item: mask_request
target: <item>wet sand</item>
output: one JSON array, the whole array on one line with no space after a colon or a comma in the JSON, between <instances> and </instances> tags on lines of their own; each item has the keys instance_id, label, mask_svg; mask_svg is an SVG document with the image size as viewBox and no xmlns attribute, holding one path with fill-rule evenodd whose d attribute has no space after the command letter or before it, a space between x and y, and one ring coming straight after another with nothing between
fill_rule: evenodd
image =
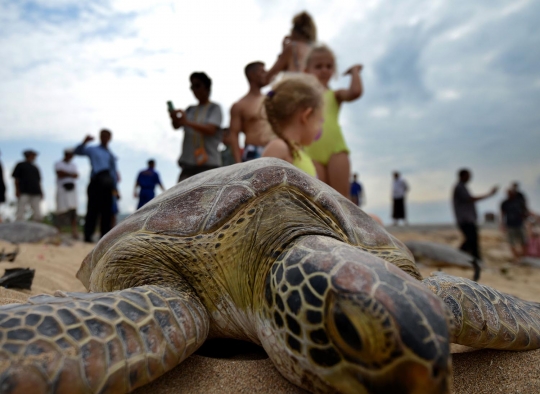
<instances>
[{"instance_id":1,"label":"wet sand","mask_svg":"<svg viewBox=\"0 0 540 394\"><path fill-rule=\"evenodd\" d=\"M241 346L220 341L209 343L194 355L156 381L137 390L136 394L151 393L159 394L210 393L302 393L303 391L282 378L262 349L252 346ZM540 390L540 350L525 352L509 352L485 350L475 351L466 347L453 346L454 392L461 394L484 394L505 393L538 394ZM82 260L93 246L76 241L70 245L20 244L20 253L14 263L0 262L0 268L32 268L36 270L32 291L19 291L0 288L0 304L23 302L31 295L46 293L52 294L57 289L68 291L85 291L84 286L74 277ZM510 265L510 250L502 235L496 229L483 229L481 233L481 246L484 258L484 269L479 282L525 299L540 302L540 269ZM460 242L460 233L451 226L413 226L406 228L388 229L401 240L427 240L457 246ZM473 270L446 267L441 269L449 274L471 278ZM425 277L436 269L422 266L421 271ZM0 248L4 247L8 251L12 246L0 240Z\"/></svg>"}]
</instances>

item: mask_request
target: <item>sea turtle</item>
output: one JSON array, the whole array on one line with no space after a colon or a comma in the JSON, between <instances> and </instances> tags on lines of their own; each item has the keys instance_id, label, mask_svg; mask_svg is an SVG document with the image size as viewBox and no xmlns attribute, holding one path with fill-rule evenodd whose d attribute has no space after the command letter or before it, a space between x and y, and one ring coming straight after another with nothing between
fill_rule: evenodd
<instances>
[{"instance_id":1,"label":"sea turtle","mask_svg":"<svg viewBox=\"0 0 540 394\"><path fill-rule=\"evenodd\" d=\"M540 347L540 305L503 294L468 280L442 274L422 281L409 250L352 203L327 186L279 159L261 159L206 172L182 182L134 213L103 237L84 261L77 276L92 293L61 293L32 297L29 303L0 307L0 392L5 393L117 393L131 391L162 375L193 353L209 337L227 337L251 341L263 346L279 371L292 382L312 392L371 393L449 393L451 376L450 340L470 346L522 350Z\"/></svg>"}]
</instances>

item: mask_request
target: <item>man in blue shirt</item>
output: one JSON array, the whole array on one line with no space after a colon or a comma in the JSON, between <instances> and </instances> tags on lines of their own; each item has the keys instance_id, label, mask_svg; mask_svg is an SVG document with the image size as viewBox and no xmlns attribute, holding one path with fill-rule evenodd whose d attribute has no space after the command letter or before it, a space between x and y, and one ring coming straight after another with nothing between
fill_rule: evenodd
<instances>
[{"instance_id":1,"label":"man in blue shirt","mask_svg":"<svg viewBox=\"0 0 540 394\"><path fill-rule=\"evenodd\" d=\"M80 145L75 148L74 154L88 156L91 164L91 179L87 190L88 196L88 201L87 210L84 228L84 238L85 242L92 242L92 238L98 218L100 219L100 230L101 236L105 235L112 227L112 212L113 194L118 198L117 183L116 159L108 147L113 134L108 130L104 129L100 131L100 145L92 146L86 144L94 139L92 136L88 135Z\"/></svg>"},{"instance_id":2,"label":"man in blue shirt","mask_svg":"<svg viewBox=\"0 0 540 394\"><path fill-rule=\"evenodd\" d=\"M353 181L351 182L350 189L350 196L351 200L355 205L360 206L362 205L363 190L362 185L358 182L357 177L358 175L355 173L353 176Z\"/></svg>"},{"instance_id":3,"label":"man in blue shirt","mask_svg":"<svg viewBox=\"0 0 540 394\"><path fill-rule=\"evenodd\" d=\"M163 192L165 190L160 180L159 174L154 170L155 164L155 160L148 160L148 169L141 171L138 175L135 185L134 193L134 197L139 197L139 202L137 208L138 209L154 198L155 194L155 186L159 185L159 186ZM137 188L140 187L139 193L137 193Z\"/></svg>"}]
</instances>

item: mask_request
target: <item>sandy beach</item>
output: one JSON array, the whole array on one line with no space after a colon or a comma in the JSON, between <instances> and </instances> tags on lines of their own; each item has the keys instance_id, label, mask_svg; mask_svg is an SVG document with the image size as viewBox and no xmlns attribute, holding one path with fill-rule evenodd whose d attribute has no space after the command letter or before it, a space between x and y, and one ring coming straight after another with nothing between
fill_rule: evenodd
<instances>
[{"instance_id":1,"label":"sandy beach","mask_svg":"<svg viewBox=\"0 0 540 394\"><path fill-rule=\"evenodd\" d=\"M220 342L208 344L183 363L156 381L137 390L138 394L148 393L165 394L221 392L219 393L299 393L304 392L281 377L261 348ZM507 393L536 394L540 392L540 350L519 353L485 350L476 351L460 346L453 346L454 384L454 393L459 394ZM70 245L20 244L20 253L14 263L0 262L0 268L12 268L16 267L37 269L31 291L19 291L0 288L0 304L23 302L31 295L46 293L52 294L57 289L68 291L85 291L84 286L74 277L81 262L93 245L72 241ZM510 250L503 236L495 229L488 228L481 231L481 246L484 259L484 266L480 282L521 298L540 302L540 269L510 265ZM428 240L458 246L462 237L453 226L411 226L406 228L389 228L388 230L401 240ZM472 277L472 269L444 268L443 271L456 276ZM421 266L422 275L427 276L437 268ZM7 250L14 247L0 240L0 246Z\"/></svg>"}]
</instances>

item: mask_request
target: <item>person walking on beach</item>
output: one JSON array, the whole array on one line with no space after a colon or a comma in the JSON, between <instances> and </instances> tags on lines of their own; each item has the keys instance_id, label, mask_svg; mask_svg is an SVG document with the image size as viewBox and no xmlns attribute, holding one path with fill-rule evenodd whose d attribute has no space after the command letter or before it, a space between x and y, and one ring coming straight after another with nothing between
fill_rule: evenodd
<instances>
[{"instance_id":1,"label":"person walking on beach","mask_svg":"<svg viewBox=\"0 0 540 394\"><path fill-rule=\"evenodd\" d=\"M90 160L91 168L90 182L87 190L88 196L88 201L87 210L84 227L84 242L91 243L98 219L100 222L100 234L102 238L112 228L113 196L120 198L117 188L117 179L116 158L108 147L112 137L112 133L106 129L100 130L100 145L88 146L87 144L95 139L92 135L87 135L81 144L76 147L74 151L74 155L88 156Z\"/></svg>"},{"instance_id":2,"label":"person walking on beach","mask_svg":"<svg viewBox=\"0 0 540 394\"><path fill-rule=\"evenodd\" d=\"M282 51L275 63L268 71L265 76L265 85L269 84L275 76L281 72L304 72L306 67L306 60L310 51L317 39L317 33L316 26L310 14L306 12L301 12L293 17L292 21L293 25L290 35L286 36L282 42Z\"/></svg>"},{"instance_id":3,"label":"person walking on beach","mask_svg":"<svg viewBox=\"0 0 540 394\"><path fill-rule=\"evenodd\" d=\"M144 170L139 173L135 184L134 193L134 197L139 199L137 209L141 208L144 205L155 197L155 187L159 186L163 192L165 189L162 184L160 179L159 174L155 169L155 161L152 159L148 161L148 168ZM140 190L138 191L138 187Z\"/></svg>"},{"instance_id":4,"label":"person walking on beach","mask_svg":"<svg viewBox=\"0 0 540 394\"><path fill-rule=\"evenodd\" d=\"M405 204L405 197L409 190L408 184L406 182L401 176L399 172L395 171L393 174L392 195L393 203L392 213L393 223L395 227L399 224L399 220L403 220L406 226L407 224Z\"/></svg>"},{"instance_id":5,"label":"person walking on beach","mask_svg":"<svg viewBox=\"0 0 540 394\"><path fill-rule=\"evenodd\" d=\"M3 167L1 161L0 164L0 205L6 202L6 186L4 180ZM0 211L0 223L2 223L2 216Z\"/></svg>"},{"instance_id":6,"label":"person walking on beach","mask_svg":"<svg viewBox=\"0 0 540 394\"><path fill-rule=\"evenodd\" d=\"M218 147L222 140L222 133L221 129L222 117L221 107L217 104L210 101L212 81L205 72L195 72L190 75L191 89L199 104L190 106L185 110L168 110L174 129L184 128L184 136L181 155L178 161L181 171L178 182L205 171L216 168L221 167L221 157Z\"/></svg>"},{"instance_id":7,"label":"person walking on beach","mask_svg":"<svg viewBox=\"0 0 540 394\"><path fill-rule=\"evenodd\" d=\"M501 228L506 234L514 257L513 262L518 263L520 257L524 255L527 248L527 245L525 229L525 219L527 216L527 211L522 197L517 194L516 189L512 187L507 192L507 199L502 202L501 207Z\"/></svg>"},{"instance_id":8,"label":"person walking on beach","mask_svg":"<svg viewBox=\"0 0 540 394\"><path fill-rule=\"evenodd\" d=\"M361 184L358 180L358 174L354 173L356 174L353 174L353 179L350 186L350 198L353 203L359 207L364 203L363 198L364 193L363 188Z\"/></svg>"},{"instance_id":9,"label":"person walking on beach","mask_svg":"<svg viewBox=\"0 0 540 394\"><path fill-rule=\"evenodd\" d=\"M57 177L56 211L57 217L57 227L60 227L61 216L67 217L71 226L73 239L78 239L77 216L77 192L76 183L78 176L77 168L73 160L74 152L71 148L64 151L64 158L56 163L54 167Z\"/></svg>"},{"instance_id":10,"label":"person walking on beach","mask_svg":"<svg viewBox=\"0 0 540 394\"><path fill-rule=\"evenodd\" d=\"M41 184L41 177L39 169L34 163L38 153L30 149L22 152L26 160L17 164L12 174L15 181L15 193L18 200L17 204L16 219L18 221L24 220L26 208L29 205L33 213L32 220L38 222L42 220L42 215L40 209L40 203L44 196Z\"/></svg>"},{"instance_id":11,"label":"person walking on beach","mask_svg":"<svg viewBox=\"0 0 540 394\"><path fill-rule=\"evenodd\" d=\"M264 63L260 62L254 62L247 65L244 71L249 84L249 92L231 107L230 133L231 137L233 154L236 162L243 162L255 159L261 157L263 151L265 147L275 136L267 120L264 111L263 102L265 97L261 92L261 88L265 86L265 79L266 73L264 69ZM245 144L242 157L240 153L239 136L240 131L245 134Z\"/></svg>"},{"instance_id":12,"label":"person walking on beach","mask_svg":"<svg viewBox=\"0 0 540 394\"><path fill-rule=\"evenodd\" d=\"M464 241L461 246L460 249L472 255L473 259L472 263L474 267L474 281L478 281L480 274L480 269L479 260L481 260L479 245L478 229L476 224L477 220L476 202L490 197L496 194L498 187L494 186L490 192L484 195L476 196L472 196L469 192L466 185L470 180L472 175L469 169L462 169L458 171L458 182L454 188L453 193L453 208L457 224L464 237Z\"/></svg>"},{"instance_id":13,"label":"person walking on beach","mask_svg":"<svg viewBox=\"0 0 540 394\"><path fill-rule=\"evenodd\" d=\"M313 160L317 171L317 175L320 180L326 183L348 199L350 184L349 186L350 170L349 149L346 143L338 120L340 108L343 102L350 102L359 98L363 92L363 87L360 75L362 65L354 65L345 74L351 75L351 81L348 89L331 90L329 86L330 80L336 71L335 55L327 46L316 46L309 54L306 66L306 72L315 76L325 89L324 96L324 122L321 137L306 148L306 152Z\"/></svg>"}]
</instances>

